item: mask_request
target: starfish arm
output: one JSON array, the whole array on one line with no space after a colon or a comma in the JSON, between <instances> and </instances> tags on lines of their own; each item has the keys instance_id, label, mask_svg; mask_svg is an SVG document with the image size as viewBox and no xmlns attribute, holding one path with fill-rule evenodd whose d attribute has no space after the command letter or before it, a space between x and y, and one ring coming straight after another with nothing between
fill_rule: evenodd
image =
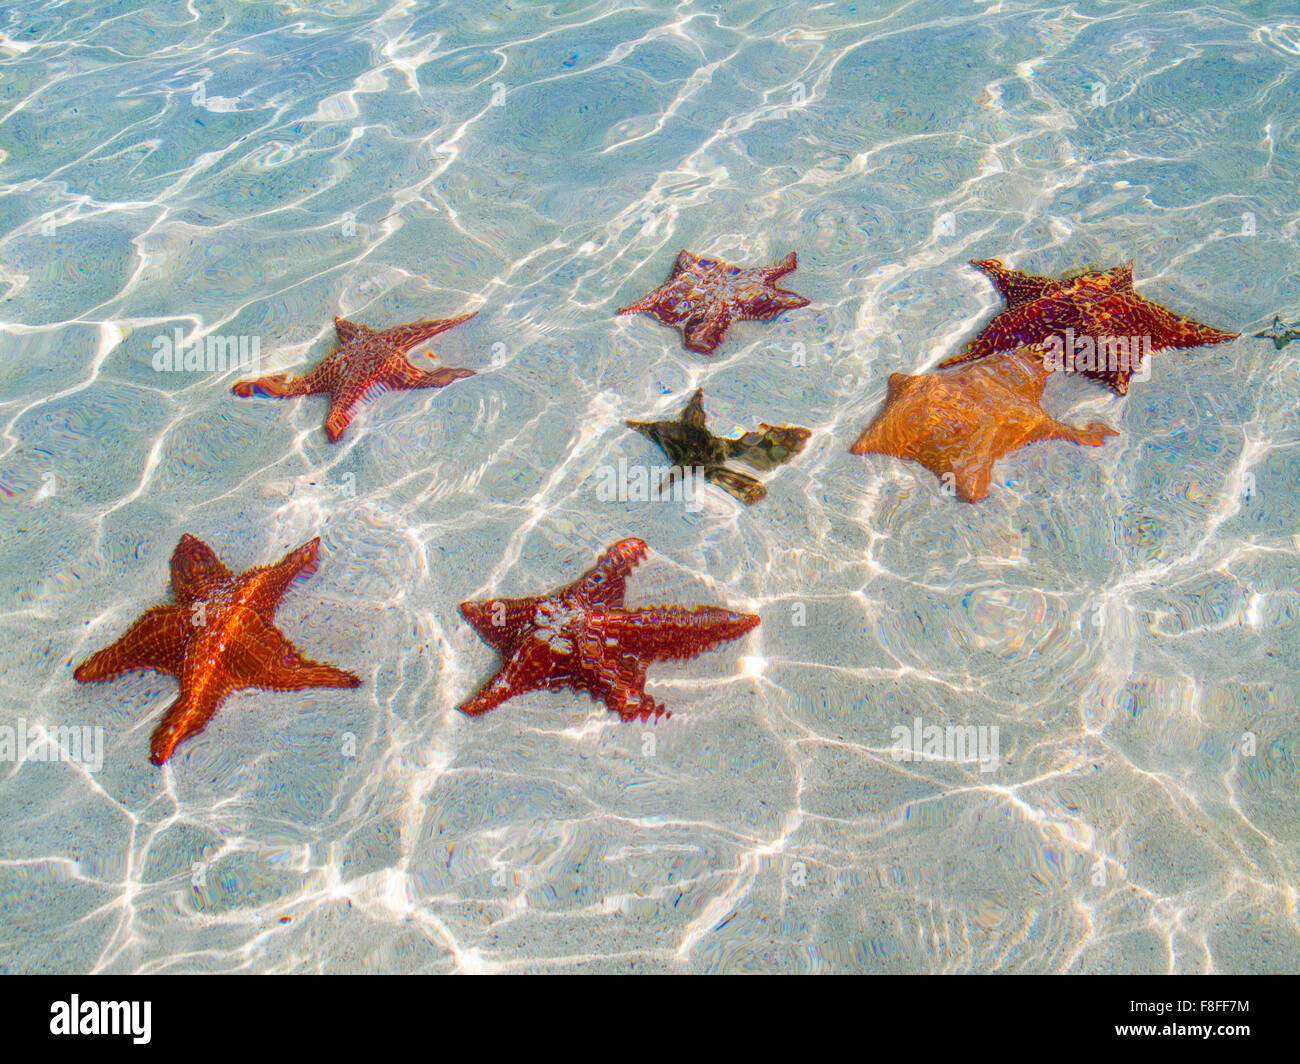
<instances>
[{"instance_id":1,"label":"starfish arm","mask_svg":"<svg viewBox=\"0 0 1300 1064\"><path fill-rule=\"evenodd\" d=\"M380 335L384 341L395 346L404 352L420 343L461 324L473 318L477 312L446 319L422 321L383 330Z\"/></svg>"},{"instance_id":2,"label":"starfish arm","mask_svg":"<svg viewBox=\"0 0 1300 1064\"><path fill-rule=\"evenodd\" d=\"M505 598L462 602L459 607L462 616L481 638L505 657L510 657L518 647L537 612L542 599L535 597L523 598Z\"/></svg>"},{"instance_id":3,"label":"starfish arm","mask_svg":"<svg viewBox=\"0 0 1300 1064\"><path fill-rule=\"evenodd\" d=\"M341 344L345 346L354 342L373 331L366 326L354 323L340 317L336 316L334 322L337 336Z\"/></svg>"},{"instance_id":4,"label":"starfish arm","mask_svg":"<svg viewBox=\"0 0 1300 1064\"><path fill-rule=\"evenodd\" d=\"M1100 422L1092 422L1080 429L1046 416L1029 434L1024 442L1034 442L1043 440L1062 439L1081 445L1096 446L1103 445L1107 437L1118 435L1117 431Z\"/></svg>"},{"instance_id":5,"label":"starfish arm","mask_svg":"<svg viewBox=\"0 0 1300 1064\"><path fill-rule=\"evenodd\" d=\"M810 305L811 301L789 290L774 288L764 294L762 298L747 306L743 307L738 316L740 320L770 320L787 311Z\"/></svg>"},{"instance_id":6,"label":"starfish arm","mask_svg":"<svg viewBox=\"0 0 1300 1064\"><path fill-rule=\"evenodd\" d=\"M160 606L149 610L117 641L94 654L75 669L74 677L78 682L87 683L107 680L133 669L147 669L179 676L182 667L184 643L187 637L187 611L177 606Z\"/></svg>"},{"instance_id":7,"label":"starfish arm","mask_svg":"<svg viewBox=\"0 0 1300 1064\"><path fill-rule=\"evenodd\" d=\"M232 582L235 577L220 560L213 549L195 536L185 533L181 538L171 557L170 564L172 585L179 603L186 606L205 599L216 589Z\"/></svg>"},{"instance_id":8,"label":"starfish arm","mask_svg":"<svg viewBox=\"0 0 1300 1064\"><path fill-rule=\"evenodd\" d=\"M1061 283L1053 278L1032 275L1008 269L1001 261L995 260L971 260L971 265L987 275L1007 304L1008 310L1042 298Z\"/></svg>"},{"instance_id":9,"label":"starfish arm","mask_svg":"<svg viewBox=\"0 0 1300 1064\"><path fill-rule=\"evenodd\" d=\"M727 441L729 457L738 458L761 470L770 470L789 461L801 452L812 432L804 428L791 426L775 426L760 422L760 432L748 433L738 439Z\"/></svg>"},{"instance_id":10,"label":"starfish arm","mask_svg":"<svg viewBox=\"0 0 1300 1064\"><path fill-rule=\"evenodd\" d=\"M296 578L310 576L318 567L319 537L315 537L295 550L289 552L276 564L253 569L241 579L241 600L250 608L269 615L273 614L285 592Z\"/></svg>"},{"instance_id":11,"label":"starfish arm","mask_svg":"<svg viewBox=\"0 0 1300 1064\"><path fill-rule=\"evenodd\" d=\"M392 361L386 366L380 383L386 388L402 389L441 388L456 380L475 375L475 371L466 368L450 367L442 367L429 371L419 369L413 365L404 356Z\"/></svg>"},{"instance_id":12,"label":"starfish arm","mask_svg":"<svg viewBox=\"0 0 1300 1064\"><path fill-rule=\"evenodd\" d=\"M510 698L548 686L548 673L543 652L538 644L523 649L501 665L495 674L469 699L457 707L462 712L469 716L479 716L495 708Z\"/></svg>"},{"instance_id":13,"label":"starfish arm","mask_svg":"<svg viewBox=\"0 0 1300 1064\"><path fill-rule=\"evenodd\" d=\"M682 413L680 420L683 424L701 431L707 431L707 424L703 406L703 389L698 387Z\"/></svg>"},{"instance_id":14,"label":"starfish arm","mask_svg":"<svg viewBox=\"0 0 1300 1064\"><path fill-rule=\"evenodd\" d=\"M1103 336L1148 338L1153 351L1165 348L1187 348L1213 345L1236 339L1239 334L1226 332L1175 313L1132 292L1128 298L1107 300L1095 333Z\"/></svg>"},{"instance_id":15,"label":"starfish arm","mask_svg":"<svg viewBox=\"0 0 1300 1064\"><path fill-rule=\"evenodd\" d=\"M282 691L316 688L356 688L362 681L352 673L331 665L319 663L307 659L276 629L265 621L253 609L236 609L230 624L223 633L226 645L225 674L230 678L230 686L253 687Z\"/></svg>"},{"instance_id":16,"label":"starfish arm","mask_svg":"<svg viewBox=\"0 0 1300 1064\"><path fill-rule=\"evenodd\" d=\"M616 309L616 315L623 315L639 313L647 313L653 310L656 299L659 293L658 288L635 303L621 308Z\"/></svg>"},{"instance_id":17,"label":"starfish arm","mask_svg":"<svg viewBox=\"0 0 1300 1064\"><path fill-rule=\"evenodd\" d=\"M713 606L660 606L648 608L610 610L603 622L603 631L607 640L613 640L623 652L642 660L667 660L692 658L745 634L760 623L759 616L739 613Z\"/></svg>"},{"instance_id":18,"label":"starfish arm","mask_svg":"<svg viewBox=\"0 0 1300 1064\"><path fill-rule=\"evenodd\" d=\"M358 395L345 400L333 397L324 425L324 429L327 439L332 443L337 442L343 435L353 419L356 405L362 397Z\"/></svg>"},{"instance_id":19,"label":"starfish arm","mask_svg":"<svg viewBox=\"0 0 1300 1064\"><path fill-rule=\"evenodd\" d=\"M993 455L985 453L954 464L952 472L957 497L969 503L975 503L987 497L994 461Z\"/></svg>"},{"instance_id":20,"label":"starfish arm","mask_svg":"<svg viewBox=\"0 0 1300 1064\"><path fill-rule=\"evenodd\" d=\"M600 555L593 568L586 573L570 586L570 591L581 599L604 607L619 606L624 602L627 578L648 552L647 544L639 538L630 537L616 542Z\"/></svg>"},{"instance_id":21,"label":"starfish arm","mask_svg":"<svg viewBox=\"0 0 1300 1064\"><path fill-rule=\"evenodd\" d=\"M878 418L862 432L849 449L850 453L857 455L862 455L870 453L894 454L890 449L885 427L885 420L883 416Z\"/></svg>"},{"instance_id":22,"label":"starfish arm","mask_svg":"<svg viewBox=\"0 0 1300 1064\"><path fill-rule=\"evenodd\" d=\"M940 369L982 358L1000 351L1041 344L1050 337L1062 335L1066 329L1073 329L1079 336L1088 331L1089 323L1084 309L1066 298L1050 297L997 314L968 346L965 352L940 364Z\"/></svg>"},{"instance_id":23,"label":"starfish arm","mask_svg":"<svg viewBox=\"0 0 1300 1064\"><path fill-rule=\"evenodd\" d=\"M618 714L623 722L671 716L664 706L645 694L646 668L630 656L619 654L608 654L599 660L596 676L587 686L592 697L604 703L608 709Z\"/></svg>"},{"instance_id":24,"label":"starfish arm","mask_svg":"<svg viewBox=\"0 0 1300 1064\"><path fill-rule=\"evenodd\" d=\"M797 269L797 255L793 251L778 263L762 269L762 274L768 282L774 282L781 277ZM806 301L800 305L806 305Z\"/></svg>"},{"instance_id":25,"label":"starfish arm","mask_svg":"<svg viewBox=\"0 0 1300 1064\"><path fill-rule=\"evenodd\" d=\"M905 457L907 452L900 442L896 427L898 423L914 420L905 410L903 404L904 397L922 387L925 379L923 375L892 373L888 379L886 406L877 417L860 435L850 448L852 454L880 453L898 457Z\"/></svg>"},{"instance_id":26,"label":"starfish arm","mask_svg":"<svg viewBox=\"0 0 1300 1064\"><path fill-rule=\"evenodd\" d=\"M695 254L683 249L679 253L670 272L670 279L685 271L701 265L706 261L704 257Z\"/></svg>"},{"instance_id":27,"label":"starfish arm","mask_svg":"<svg viewBox=\"0 0 1300 1064\"><path fill-rule=\"evenodd\" d=\"M161 722L152 735L150 761L155 765L161 766L170 758L179 744L203 731L231 689L217 677L210 677L205 682L187 683L183 676L181 696L168 707Z\"/></svg>"},{"instance_id":28,"label":"starfish arm","mask_svg":"<svg viewBox=\"0 0 1300 1064\"><path fill-rule=\"evenodd\" d=\"M290 379L287 374L282 373L261 378L240 380L231 387L234 395L245 398L258 396L280 398L313 394L314 390L307 383L306 378Z\"/></svg>"},{"instance_id":29,"label":"starfish arm","mask_svg":"<svg viewBox=\"0 0 1300 1064\"><path fill-rule=\"evenodd\" d=\"M668 493L679 478L682 472L682 466L675 463L664 473L655 489L658 495L662 497Z\"/></svg>"},{"instance_id":30,"label":"starfish arm","mask_svg":"<svg viewBox=\"0 0 1300 1064\"><path fill-rule=\"evenodd\" d=\"M681 325L685 346L690 350L703 354L712 354L723 339L726 331L732 321L732 311L723 305L714 305L704 315L689 319Z\"/></svg>"},{"instance_id":31,"label":"starfish arm","mask_svg":"<svg viewBox=\"0 0 1300 1064\"><path fill-rule=\"evenodd\" d=\"M763 499L767 494L764 486L754 477L722 467L711 467L705 471L704 478L717 486L745 505L751 505Z\"/></svg>"}]
</instances>

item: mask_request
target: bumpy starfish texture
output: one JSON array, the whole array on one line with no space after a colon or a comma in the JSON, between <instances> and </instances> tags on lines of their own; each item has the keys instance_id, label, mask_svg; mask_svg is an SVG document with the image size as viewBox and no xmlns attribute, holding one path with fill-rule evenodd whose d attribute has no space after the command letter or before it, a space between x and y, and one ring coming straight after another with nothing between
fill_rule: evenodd
<instances>
[{"instance_id":1,"label":"bumpy starfish texture","mask_svg":"<svg viewBox=\"0 0 1300 1064\"><path fill-rule=\"evenodd\" d=\"M627 425L656 443L672 461L672 468L660 485L661 493L669 487L683 470L702 469L704 478L720 487L744 504L753 504L766 496L766 488L755 478L724 467L724 463L733 458L738 458L761 470L769 470L789 460L801 451L812 432L806 428L760 424L760 431L746 433L737 438L723 438L712 435L707 428L703 405L703 390L698 388L677 420L650 423L627 420Z\"/></svg>"},{"instance_id":2,"label":"bumpy starfish texture","mask_svg":"<svg viewBox=\"0 0 1300 1064\"><path fill-rule=\"evenodd\" d=\"M473 313L453 318L418 322L379 331L336 317L335 326L341 345L308 374L291 379L285 374L237 382L232 389L235 395L246 398L256 395L287 397L326 394L330 397L330 407L324 428L330 442L336 442L347 428L359 403L383 391L443 387L458 379L474 375L474 371L464 368L444 367L429 371L420 370L410 363L405 353L408 349L472 318Z\"/></svg>"},{"instance_id":3,"label":"bumpy starfish texture","mask_svg":"<svg viewBox=\"0 0 1300 1064\"><path fill-rule=\"evenodd\" d=\"M1272 339L1276 350L1284 349L1291 341L1300 340L1300 322L1287 324L1282 322L1276 314L1269 329L1253 334L1257 338Z\"/></svg>"},{"instance_id":4,"label":"bumpy starfish texture","mask_svg":"<svg viewBox=\"0 0 1300 1064\"><path fill-rule=\"evenodd\" d=\"M646 313L665 325L678 327L682 331L686 348L699 353L711 354L721 342L728 327L736 320L769 320L788 310L809 305L809 300L775 285L777 279L797 269L797 258L793 252L779 263L768 267L744 268L733 266L721 260L705 258L683 250L679 254L668 281L633 305L619 309L616 314Z\"/></svg>"},{"instance_id":5,"label":"bumpy starfish texture","mask_svg":"<svg viewBox=\"0 0 1300 1064\"><path fill-rule=\"evenodd\" d=\"M356 688L362 681L350 672L303 658L275 627L272 619L282 596L295 578L315 572L320 538L311 540L273 565L255 568L235 577L207 544L185 533L171 557L171 574L176 604L155 607L144 614L118 641L91 656L74 670L75 680L85 683L108 680L132 669L150 669L176 677L181 691L152 736L150 761L159 766L167 761L180 743L202 731L231 691L252 687L283 691L320 687Z\"/></svg>"},{"instance_id":6,"label":"bumpy starfish texture","mask_svg":"<svg viewBox=\"0 0 1300 1064\"><path fill-rule=\"evenodd\" d=\"M1190 348L1227 342L1238 336L1178 315L1135 293L1131 263L1104 271L1090 270L1056 279L1010 270L997 260L972 260L971 264L988 275L1006 302L1006 309L994 317L960 355L941 364L941 368L965 363L1000 351L1053 342L1063 345L1072 338L1086 338L1096 353L1095 362L1076 371L1108 384L1117 394L1126 395L1132 375L1141 368L1138 351L1118 356L1116 343L1133 341L1153 352L1166 348Z\"/></svg>"},{"instance_id":7,"label":"bumpy starfish texture","mask_svg":"<svg viewBox=\"0 0 1300 1064\"><path fill-rule=\"evenodd\" d=\"M498 651L504 661L494 676L458 709L473 717L487 712L513 696L536 690L570 688L588 693L626 721L671 715L644 692L647 668L652 662L693 658L751 630L761 622L759 617L712 606L627 608L624 604L626 578L648 551L644 541L630 537L613 544L599 558L594 567L574 582L547 595L461 603L460 612L482 639Z\"/></svg>"},{"instance_id":8,"label":"bumpy starfish texture","mask_svg":"<svg viewBox=\"0 0 1300 1064\"><path fill-rule=\"evenodd\" d=\"M893 373L889 378L886 408L849 449L855 454L880 453L921 462L967 503L986 498L994 463L1007 453L1039 440L1062 439L1097 447L1116 431L1096 421L1081 429L1054 420L1039 405L1047 374L1041 363L1041 352L1028 349L987 359L961 371L913 375Z\"/></svg>"}]
</instances>

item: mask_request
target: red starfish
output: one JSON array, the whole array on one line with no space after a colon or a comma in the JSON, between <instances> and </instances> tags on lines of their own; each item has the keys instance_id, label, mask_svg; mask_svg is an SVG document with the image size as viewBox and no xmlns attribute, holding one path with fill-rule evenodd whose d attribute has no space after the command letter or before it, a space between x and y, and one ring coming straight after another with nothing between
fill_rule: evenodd
<instances>
[{"instance_id":1,"label":"red starfish","mask_svg":"<svg viewBox=\"0 0 1300 1064\"><path fill-rule=\"evenodd\" d=\"M379 331L335 317L335 327L342 346L330 354L310 373L291 380L284 374L237 382L232 389L235 395L242 397L261 395L283 397L325 394L330 395L330 407L324 428L329 441L335 442L343 435L359 402L383 391L390 390L443 387L460 378L474 375L474 371L463 368L442 368L425 372L412 365L405 354L408 349L472 318L474 313L454 318L418 322Z\"/></svg>"},{"instance_id":2,"label":"red starfish","mask_svg":"<svg viewBox=\"0 0 1300 1064\"><path fill-rule=\"evenodd\" d=\"M586 692L628 721L667 714L666 709L644 693L647 666L654 661L691 659L758 626L760 617L711 606L663 606L629 609L624 606L625 580L647 551L646 543L635 537L615 542L580 579L547 595L461 603L460 612L483 640L498 650L504 660L496 674L459 709L470 716L483 714L516 695L535 690L569 688Z\"/></svg>"},{"instance_id":3,"label":"red starfish","mask_svg":"<svg viewBox=\"0 0 1300 1064\"><path fill-rule=\"evenodd\" d=\"M181 692L152 736L150 760L157 766L166 762L180 743L202 731L231 691L251 687L283 691L319 687L357 688L362 681L350 672L304 659L273 625L273 616L283 594L296 577L316 571L319 538L313 539L271 566L255 568L235 577L207 544L185 533L171 556L171 574L177 605L158 606L146 612L118 641L93 655L75 669L75 680L84 683L107 680L131 669L149 669L170 674L178 679Z\"/></svg>"},{"instance_id":4,"label":"red starfish","mask_svg":"<svg viewBox=\"0 0 1300 1064\"><path fill-rule=\"evenodd\" d=\"M1006 309L994 317L963 353L942 363L940 368L965 363L999 351L1030 345L1053 344L1059 352L1069 339L1086 340L1089 358L1076 361L1073 350L1061 353L1080 373L1108 384L1117 394L1127 394L1130 376L1140 367L1140 352L1128 350L1129 340L1152 351L1168 348L1188 348L1216 344L1235 339L1239 334L1225 332L1178 315L1136 293L1133 286L1132 263L1104 271L1088 271L1055 279L1010 270L997 260L972 260L971 264L989 276L1006 301ZM1124 353L1119 355L1118 341L1125 341Z\"/></svg>"},{"instance_id":5,"label":"red starfish","mask_svg":"<svg viewBox=\"0 0 1300 1064\"><path fill-rule=\"evenodd\" d=\"M616 314L647 313L663 324L681 328L687 349L710 355L722 340L725 332L734 320L769 320L788 310L809 305L809 300L775 285L775 280L797 269L797 258L793 252L777 265L750 269L733 266L719 259L707 259L683 250L679 254L668 281L635 304L618 310Z\"/></svg>"}]
</instances>

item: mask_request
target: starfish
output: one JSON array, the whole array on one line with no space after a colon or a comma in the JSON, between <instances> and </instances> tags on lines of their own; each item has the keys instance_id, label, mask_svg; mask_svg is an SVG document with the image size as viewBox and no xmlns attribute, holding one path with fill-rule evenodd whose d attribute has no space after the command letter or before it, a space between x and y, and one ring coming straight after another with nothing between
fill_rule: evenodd
<instances>
[{"instance_id":1,"label":"starfish","mask_svg":"<svg viewBox=\"0 0 1300 1064\"><path fill-rule=\"evenodd\" d=\"M461 603L460 612L485 642L496 648L504 660L495 675L459 709L471 717L486 713L511 697L535 690L569 688L588 693L626 721L671 715L644 692L647 666L654 661L690 659L744 634L760 624L760 617L712 606L627 608L624 604L626 578L648 551L644 541L629 537L612 545L599 557L594 567L573 583L543 596Z\"/></svg>"},{"instance_id":2,"label":"starfish","mask_svg":"<svg viewBox=\"0 0 1300 1064\"><path fill-rule=\"evenodd\" d=\"M736 320L769 320L788 310L809 305L809 300L775 285L775 280L797 269L797 258L793 251L779 263L768 267L744 268L733 266L721 260L704 258L683 250L678 257L668 280L637 303L617 310L617 314L647 313L665 325L681 328L687 349L704 354L711 354L721 342L728 327Z\"/></svg>"},{"instance_id":3,"label":"starfish","mask_svg":"<svg viewBox=\"0 0 1300 1064\"><path fill-rule=\"evenodd\" d=\"M990 358L957 373L893 374L889 377L886 408L849 449L853 454L880 453L921 462L944 481L945 488L969 503L986 498L994 462L1009 452L1038 440L1061 439L1097 447L1116 431L1097 421L1080 430L1052 419L1039 405L1047 374L1041 363L1041 352L1027 349Z\"/></svg>"},{"instance_id":4,"label":"starfish","mask_svg":"<svg viewBox=\"0 0 1300 1064\"><path fill-rule=\"evenodd\" d=\"M678 420L651 423L627 421L627 425L656 443L674 464L658 487L662 494L683 470L702 469L704 478L720 487L742 503L753 504L766 496L766 489L756 478L723 467L730 458L739 458L761 470L769 470L789 460L801 451L812 432L806 428L760 424L760 431L744 433L740 438L723 438L712 435L706 428L702 389L697 389Z\"/></svg>"},{"instance_id":5,"label":"starfish","mask_svg":"<svg viewBox=\"0 0 1300 1064\"><path fill-rule=\"evenodd\" d=\"M962 354L941 363L941 368L968 362L999 351L1040 344L1050 349L1045 355L1061 355L1064 344L1074 348L1076 336L1086 342L1087 357L1076 371L1107 384L1118 394L1126 395L1132 375L1140 369L1142 345L1148 353L1167 348L1188 348L1222 343L1238 336L1178 315L1135 293L1131 263L1104 271L1087 270L1057 279L1008 270L999 260L972 260L971 264L989 276L1006 301L1006 309L994 317ZM1073 349L1066 356L1070 365L1076 364ZM1056 369L1062 364L1060 359L1052 358Z\"/></svg>"},{"instance_id":6,"label":"starfish","mask_svg":"<svg viewBox=\"0 0 1300 1064\"><path fill-rule=\"evenodd\" d=\"M232 389L235 395L246 398L256 395L283 397L325 394L330 395L330 408L324 427L328 440L336 443L351 422L357 403L382 391L444 387L457 379L474 375L474 371L463 368L444 367L429 371L419 370L404 355L408 349L472 318L475 314L466 314L455 318L417 322L380 331L336 317L334 323L342 346L330 354L311 373L292 379L284 374L237 382Z\"/></svg>"},{"instance_id":7,"label":"starfish","mask_svg":"<svg viewBox=\"0 0 1300 1064\"><path fill-rule=\"evenodd\" d=\"M118 641L94 654L75 669L75 680L84 683L108 680L132 669L148 669L170 674L179 681L180 695L167 710L151 741L151 763L162 766L180 743L202 731L231 691L252 687L283 691L319 687L356 688L362 681L350 672L304 659L274 626L273 616L284 593L295 578L316 571L319 538L312 539L273 565L255 568L235 577L223 564L209 545L185 533L171 556L171 578L177 604L150 608Z\"/></svg>"},{"instance_id":8,"label":"starfish","mask_svg":"<svg viewBox=\"0 0 1300 1064\"><path fill-rule=\"evenodd\" d=\"M1253 334L1257 338L1272 339L1276 349L1280 350L1287 346L1292 341L1300 339L1300 322L1287 324L1282 322L1276 314L1269 329Z\"/></svg>"}]
</instances>

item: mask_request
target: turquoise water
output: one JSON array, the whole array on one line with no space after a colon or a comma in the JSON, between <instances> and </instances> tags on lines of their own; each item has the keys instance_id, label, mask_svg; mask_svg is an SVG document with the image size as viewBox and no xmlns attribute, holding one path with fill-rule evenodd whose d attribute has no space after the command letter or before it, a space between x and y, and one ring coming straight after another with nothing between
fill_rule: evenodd
<instances>
[{"instance_id":1,"label":"turquoise water","mask_svg":"<svg viewBox=\"0 0 1300 1064\"><path fill-rule=\"evenodd\" d=\"M1300 343L1280 350L1249 333L1300 316L1300 21L1293 4L926 2L866 4L204 3L8 3L0 30L0 725L30 733L75 726L102 736L102 765L14 756L0 767L0 960L9 971L499 971L1249 972L1300 970L1297 578L1300 567ZM1120 432L1099 449L1043 442L1001 460L984 503L958 503L921 466L847 449L881 407L889 373L928 370L971 338L999 303L967 259L992 257L1041 274L1133 260L1140 293L1243 338L1217 347L1157 353L1151 378L1122 399L1088 380L1052 378L1043 404L1073 425L1101 419ZM674 712L656 725L630 725L568 691L523 696L474 721L454 711L496 664L456 611L461 600L540 592L576 578L608 543L632 534L650 543L628 601L711 602L761 614L760 630L701 659L651 667L649 691ZM162 770L148 764L148 736L177 690L172 678L138 671L105 685L77 685L71 668L167 596L167 558L188 531L241 571L321 535L321 568L284 598L279 626L306 654L360 674L360 690L238 693ZM444 389L377 397L336 446L323 438L324 399L235 399L237 372L156 371L156 340L174 335L255 339L262 373L305 370L331 349L335 313L378 327L480 311L432 344L442 361L479 372ZM601 467L663 459L622 422L674 417L697 386L719 435L782 421L814 430L804 454L765 477L769 497L750 509L711 489L700 507L597 498ZM648 318L613 316L662 281L682 247L750 266L800 256L785 284L813 303L772 323L738 323L712 359ZM894 729L915 722L998 730L992 760L896 761Z\"/></svg>"}]
</instances>

